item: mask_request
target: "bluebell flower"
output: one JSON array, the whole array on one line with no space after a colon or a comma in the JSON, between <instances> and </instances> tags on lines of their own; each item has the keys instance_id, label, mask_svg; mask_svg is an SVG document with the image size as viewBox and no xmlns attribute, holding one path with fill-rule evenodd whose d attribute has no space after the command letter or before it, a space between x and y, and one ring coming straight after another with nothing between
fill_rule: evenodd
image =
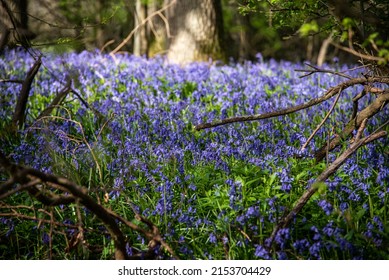
<instances>
[{"instance_id":1,"label":"bluebell flower","mask_svg":"<svg viewBox=\"0 0 389 280\"><path fill-rule=\"evenodd\" d=\"M42 242L47 245L48 243L49 245L50 239L49 235L45 232L43 232L42 235Z\"/></svg>"},{"instance_id":2,"label":"bluebell flower","mask_svg":"<svg viewBox=\"0 0 389 280\"><path fill-rule=\"evenodd\" d=\"M305 239L298 240L293 243L293 247L296 249L299 254L303 254L305 250L306 251L310 246L310 244L308 240L304 238Z\"/></svg>"},{"instance_id":3,"label":"bluebell flower","mask_svg":"<svg viewBox=\"0 0 389 280\"><path fill-rule=\"evenodd\" d=\"M332 204L325 200L320 200L318 203L318 205L322 208L326 215L330 215L332 213L333 209L333 208Z\"/></svg>"},{"instance_id":4,"label":"bluebell flower","mask_svg":"<svg viewBox=\"0 0 389 280\"><path fill-rule=\"evenodd\" d=\"M283 228L278 231L274 240L279 245L282 250L286 247L286 240L287 242L290 238L290 235L289 228Z\"/></svg>"},{"instance_id":5,"label":"bluebell flower","mask_svg":"<svg viewBox=\"0 0 389 280\"><path fill-rule=\"evenodd\" d=\"M342 212L346 211L349 207L349 204L346 202L342 202L341 204L340 202L339 208Z\"/></svg>"},{"instance_id":6,"label":"bluebell flower","mask_svg":"<svg viewBox=\"0 0 389 280\"><path fill-rule=\"evenodd\" d=\"M280 260L287 260L288 258L288 256L286 252L280 251L275 252L277 253L277 258Z\"/></svg>"},{"instance_id":7,"label":"bluebell flower","mask_svg":"<svg viewBox=\"0 0 389 280\"><path fill-rule=\"evenodd\" d=\"M330 221L323 229L323 233L327 235L329 237L330 237L334 234L335 230L333 227L333 221Z\"/></svg>"},{"instance_id":8,"label":"bluebell flower","mask_svg":"<svg viewBox=\"0 0 389 280\"><path fill-rule=\"evenodd\" d=\"M256 245L256 249L254 254L255 254L256 257L264 259L271 259L269 252L262 246L260 245Z\"/></svg>"},{"instance_id":9,"label":"bluebell flower","mask_svg":"<svg viewBox=\"0 0 389 280\"><path fill-rule=\"evenodd\" d=\"M317 227L316 226L312 226L311 228L311 232L312 230L314 234L313 236L313 240L317 241L320 240L321 240L321 235Z\"/></svg>"},{"instance_id":10,"label":"bluebell flower","mask_svg":"<svg viewBox=\"0 0 389 280\"><path fill-rule=\"evenodd\" d=\"M322 243L319 241L311 245L311 248L310 246L309 251L310 255L316 259L321 259L320 252L322 248Z\"/></svg>"},{"instance_id":11,"label":"bluebell flower","mask_svg":"<svg viewBox=\"0 0 389 280\"><path fill-rule=\"evenodd\" d=\"M212 232L209 236L209 242L215 244L217 243L217 238L215 234L213 233Z\"/></svg>"}]
</instances>

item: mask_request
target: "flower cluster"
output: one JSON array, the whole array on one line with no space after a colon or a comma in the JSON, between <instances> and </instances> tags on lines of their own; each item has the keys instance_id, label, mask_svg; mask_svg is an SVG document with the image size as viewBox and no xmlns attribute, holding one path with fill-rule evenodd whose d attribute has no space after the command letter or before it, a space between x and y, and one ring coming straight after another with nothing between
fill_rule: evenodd
<instances>
[{"instance_id":1,"label":"flower cluster","mask_svg":"<svg viewBox=\"0 0 389 280\"><path fill-rule=\"evenodd\" d=\"M199 132L193 131L193 126L203 122L239 115L264 113L302 103L319 96L328 88L342 81L342 77L331 75L313 75L301 80L293 69L302 69L304 65L270 60L220 66L203 63L194 63L184 67L169 64L161 57L150 59L118 54L115 58L95 52L82 52L45 56L31 93L27 112L26 127L18 144L5 139L0 139L0 146L5 147L15 161L32 167L66 176L85 186L108 193L110 201L117 201L153 220L158 225L168 241L177 241L177 252L196 258L219 258L228 247L248 251L252 258L294 258L287 251L310 258L321 258L338 249L348 250L350 257L363 257L363 251L354 249L360 245L347 238L347 228L358 224L365 237L374 241L376 245L383 244L385 223L382 218L369 219L369 211L378 215L386 211L389 189L389 161L387 154L380 152L389 144L386 138L366 147L348 160L338 175L327 182L327 193L308 208L323 211L314 215L307 210L306 226L301 229L293 226L280 232L276 237L277 252L273 255L265 249L264 241L280 218L320 169L313 166L310 153L323 144L323 139L331 137L329 128L322 128L303 154L299 149L330 107L331 101L289 116L253 122L233 124ZM23 79L24 74L33 63L31 55L12 49L0 58L0 78ZM62 107L57 110L54 117L36 122L35 118L61 88L68 73L73 78L73 87L89 105L85 105L74 93L70 93ZM20 85L0 83L0 108L1 128L10 121ZM351 100L361 88L347 89L329 121L331 126L347 122L352 108ZM372 120L371 124L379 124L389 112L387 108ZM349 217L351 209L360 214L358 222ZM334 215L340 215L338 224L327 222ZM210 244L214 247L202 250L197 249ZM347 65L335 69L345 72ZM7 219L2 222L12 228ZM365 97L361 103L370 101Z\"/></svg>"}]
</instances>

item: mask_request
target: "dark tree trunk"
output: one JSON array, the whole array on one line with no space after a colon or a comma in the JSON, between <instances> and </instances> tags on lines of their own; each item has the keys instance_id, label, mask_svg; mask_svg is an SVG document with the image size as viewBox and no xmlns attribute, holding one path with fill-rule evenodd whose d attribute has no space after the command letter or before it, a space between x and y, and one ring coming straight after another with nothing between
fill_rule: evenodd
<instances>
[{"instance_id":1,"label":"dark tree trunk","mask_svg":"<svg viewBox=\"0 0 389 280\"><path fill-rule=\"evenodd\" d=\"M6 44L20 44L26 47L29 46L29 40L35 37L34 33L28 30L28 15L27 11L28 1L26 0L0 0L0 50L2 50Z\"/></svg>"}]
</instances>

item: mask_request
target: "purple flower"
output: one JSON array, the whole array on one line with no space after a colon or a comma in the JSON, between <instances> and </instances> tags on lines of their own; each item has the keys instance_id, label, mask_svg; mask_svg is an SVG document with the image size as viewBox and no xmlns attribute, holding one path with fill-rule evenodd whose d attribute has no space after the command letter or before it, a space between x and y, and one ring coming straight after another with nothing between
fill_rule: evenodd
<instances>
[{"instance_id":1,"label":"purple flower","mask_svg":"<svg viewBox=\"0 0 389 280\"><path fill-rule=\"evenodd\" d=\"M310 244L308 240L306 239L301 239L303 240L298 240L293 243L293 247L296 249L299 254L303 254L303 252L307 250L310 246Z\"/></svg>"},{"instance_id":2,"label":"purple flower","mask_svg":"<svg viewBox=\"0 0 389 280\"><path fill-rule=\"evenodd\" d=\"M319 241L311 245L310 249L309 247L309 252L311 256L317 259L321 259L320 254L320 252L322 248L322 243Z\"/></svg>"},{"instance_id":3,"label":"purple flower","mask_svg":"<svg viewBox=\"0 0 389 280\"><path fill-rule=\"evenodd\" d=\"M43 232L42 235L42 242L47 245L48 243L49 245L50 239L49 235L45 232Z\"/></svg>"},{"instance_id":4,"label":"purple flower","mask_svg":"<svg viewBox=\"0 0 389 280\"><path fill-rule=\"evenodd\" d=\"M317 227L316 226L312 226L311 228L311 232L312 230L314 234L313 239L313 240L317 241L321 239L321 235Z\"/></svg>"},{"instance_id":5,"label":"purple flower","mask_svg":"<svg viewBox=\"0 0 389 280\"><path fill-rule=\"evenodd\" d=\"M251 206L247 209L246 216L247 218L258 217L260 216L259 209L259 207L257 206Z\"/></svg>"},{"instance_id":6,"label":"purple flower","mask_svg":"<svg viewBox=\"0 0 389 280\"><path fill-rule=\"evenodd\" d=\"M323 210L327 216L331 214L333 210L333 208L332 204L325 200L320 200L318 203L318 204Z\"/></svg>"},{"instance_id":7,"label":"purple flower","mask_svg":"<svg viewBox=\"0 0 389 280\"><path fill-rule=\"evenodd\" d=\"M330 221L323 229L323 233L325 234L329 237L331 237L334 233L335 231L333 227L333 221Z\"/></svg>"},{"instance_id":8,"label":"purple flower","mask_svg":"<svg viewBox=\"0 0 389 280\"><path fill-rule=\"evenodd\" d=\"M215 234L213 233L212 232L209 236L209 242L215 244L217 243L217 238Z\"/></svg>"},{"instance_id":9,"label":"purple flower","mask_svg":"<svg viewBox=\"0 0 389 280\"><path fill-rule=\"evenodd\" d=\"M269 252L262 246L260 245L256 245L256 249L254 254L255 254L256 257L269 260L270 259L271 259Z\"/></svg>"},{"instance_id":10,"label":"purple flower","mask_svg":"<svg viewBox=\"0 0 389 280\"><path fill-rule=\"evenodd\" d=\"M286 246L286 240L287 242L290 238L290 235L289 228L283 228L278 231L275 238L275 242L279 245L281 249L284 249Z\"/></svg>"}]
</instances>

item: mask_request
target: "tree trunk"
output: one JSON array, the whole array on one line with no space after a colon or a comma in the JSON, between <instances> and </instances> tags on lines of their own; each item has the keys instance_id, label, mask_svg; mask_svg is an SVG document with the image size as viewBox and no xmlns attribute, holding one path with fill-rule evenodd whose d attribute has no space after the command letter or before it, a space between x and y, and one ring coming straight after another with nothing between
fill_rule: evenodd
<instances>
[{"instance_id":1,"label":"tree trunk","mask_svg":"<svg viewBox=\"0 0 389 280\"><path fill-rule=\"evenodd\" d=\"M210 59L217 60L224 59L224 52L222 48L221 40L223 35L223 23L221 5L220 0L181 0L176 2L172 7L168 9L167 14L172 37L169 41L169 48L167 56L169 61L174 63L185 64L194 61L207 61Z\"/></svg>"},{"instance_id":2,"label":"tree trunk","mask_svg":"<svg viewBox=\"0 0 389 280\"><path fill-rule=\"evenodd\" d=\"M0 50L7 44L20 44L26 47L29 45L29 40L35 37L34 33L28 30L28 17L27 10L28 0L0 0Z\"/></svg>"},{"instance_id":3,"label":"tree trunk","mask_svg":"<svg viewBox=\"0 0 389 280\"><path fill-rule=\"evenodd\" d=\"M148 48L147 29L147 25L143 24L137 31L134 35L134 44L133 53L136 55L140 56L148 53ZM147 9L146 5L142 3L142 0L136 0L135 13L135 24L134 28L140 24L146 19L147 15Z\"/></svg>"}]
</instances>

